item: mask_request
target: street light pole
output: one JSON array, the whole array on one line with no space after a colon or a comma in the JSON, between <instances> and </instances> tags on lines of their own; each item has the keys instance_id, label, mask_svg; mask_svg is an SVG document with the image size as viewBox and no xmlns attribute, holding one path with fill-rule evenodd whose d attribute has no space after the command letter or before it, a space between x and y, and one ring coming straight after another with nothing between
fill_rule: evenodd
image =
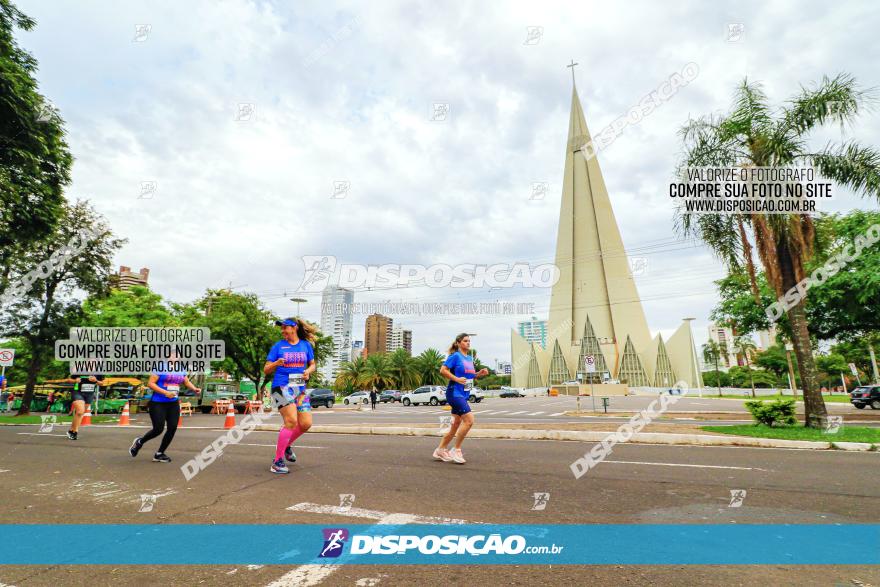
<instances>
[{"instance_id":1,"label":"street light pole","mask_svg":"<svg viewBox=\"0 0 880 587\"><path fill-rule=\"evenodd\" d=\"M297 310L296 315L299 316L300 314L300 303L305 303L309 300L302 298L297 298L291 298L290 301L295 302L297 305Z\"/></svg>"}]
</instances>

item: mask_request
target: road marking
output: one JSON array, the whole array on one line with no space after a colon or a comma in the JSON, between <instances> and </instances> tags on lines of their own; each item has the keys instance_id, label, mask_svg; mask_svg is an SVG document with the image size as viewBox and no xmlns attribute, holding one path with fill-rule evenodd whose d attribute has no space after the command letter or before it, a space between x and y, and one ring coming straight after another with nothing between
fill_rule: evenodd
<instances>
[{"instance_id":1,"label":"road marking","mask_svg":"<svg viewBox=\"0 0 880 587\"><path fill-rule=\"evenodd\" d=\"M19 432L18 435L24 435L43 436L47 436L64 437L68 436L66 434L62 434L40 433L35 433Z\"/></svg>"},{"instance_id":2,"label":"road marking","mask_svg":"<svg viewBox=\"0 0 880 587\"><path fill-rule=\"evenodd\" d=\"M766 469L747 467L728 466L708 465L686 464L649 462L635 461L622 461L604 460L603 463L625 464L646 465L661 466L684 467L701 468L722 469L745 470L767 471Z\"/></svg>"},{"instance_id":3,"label":"road marking","mask_svg":"<svg viewBox=\"0 0 880 587\"><path fill-rule=\"evenodd\" d=\"M526 410L522 411L511 412L509 415L511 416L515 415L524 414L528 411Z\"/></svg>"},{"instance_id":4,"label":"road marking","mask_svg":"<svg viewBox=\"0 0 880 587\"><path fill-rule=\"evenodd\" d=\"M538 412L533 412L526 415L532 416L535 416L540 415L546 413L542 411L536 411Z\"/></svg>"},{"instance_id":5,"label":"road marking","mask_svg":"<svg viewBox=\"0 0 880 587\"><path fill-rule=\"evenodd\" d=\"M325 514L329 513L337 515L371 519L376 519L378 525L429 524L465 524L467 521L399 513L390 513L353 507L329 506L305 502L286 508L292 511L300 511ZM343 565L338 564L324 565L310 564L297 567L269 584L267 587L311 587L319 584Z\"/></svg>"},{"instance_id":6,"label":"road marking","mask_svg":"<svg viewBox=\"0 0 880 587\"><path fill-rule=\"evenodd\" d=\"M264 447L269 447L274 448L278 445L274 444L269 444L247 443L237 443L237 445L253 446ZM294 446L297 448L322 449L327 448L325 447L315 446L295 444ZM226 446L236 446L236 444L230 444Z\"/></svg>"},{"instance_id":7,"label":"road marking","mask_svg":"<svg viewBox=\"0 0 880 587\"><path fill-rule=\"evenodd\" d=\"M550 417L554 417L561 416L565 414L565 412L558 412L556 413L550 414Z\"/></svg>"}]
</instances>

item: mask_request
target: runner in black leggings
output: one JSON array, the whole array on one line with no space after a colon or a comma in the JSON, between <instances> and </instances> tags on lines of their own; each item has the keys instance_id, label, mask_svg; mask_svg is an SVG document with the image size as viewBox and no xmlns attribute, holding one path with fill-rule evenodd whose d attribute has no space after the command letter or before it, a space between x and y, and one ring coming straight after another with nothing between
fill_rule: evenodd
<instances>
[{"instance_id":1,"label":"runner in black leggings","mask_svg":"<svg viewBox=\"0 0 880 587\"><path fill-rule=\"evenodd\" d=\"M135 457L146 442L162 434L163 430L167 424L167 430L162 439L158 450L153 457L153 461L167 463L172 460L164 453L172 441L177 428L180 416L180 406L178 397L180 385L184 384L187 388L198 393L201 390L191 383L184 372L164 372L151 374L147 385L152 391L148 409L152 424L152 429L145 435L134 440L129 450L131 456Z\"/></svg>"}]
</instances>

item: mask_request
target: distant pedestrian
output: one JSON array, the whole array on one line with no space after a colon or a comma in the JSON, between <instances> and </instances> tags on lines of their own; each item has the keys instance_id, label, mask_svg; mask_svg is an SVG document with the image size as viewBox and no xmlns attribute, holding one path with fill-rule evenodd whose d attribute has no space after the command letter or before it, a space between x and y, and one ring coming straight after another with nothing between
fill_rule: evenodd
<instances>
[{"instance_id":1,"label":"distant pedestrian","mask_svg":"<svg viewBox=\"0 0 880 587\"><path fill-rule=\"evenodd\" d=\"M370 393L370 399L372 411L376 409L377 399L377 394L375 389L372 389Z\"/></svg>"}]
</instances>

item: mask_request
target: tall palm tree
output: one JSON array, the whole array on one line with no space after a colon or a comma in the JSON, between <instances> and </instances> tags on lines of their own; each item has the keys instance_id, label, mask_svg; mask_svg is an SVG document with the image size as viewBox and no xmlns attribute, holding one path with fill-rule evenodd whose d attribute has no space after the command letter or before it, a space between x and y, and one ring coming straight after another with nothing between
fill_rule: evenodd
<instances>
[{"instance_id":1,"label":"tall palm tree","mask_svg":"<svg viewBox=\"0 0 880 587\"><path fill-rule=\"evenodd\" d=\"M401 348L396 350L389 355L389 368L394 380L393 385L402 390L410 390L419 386L420 382L420 374L416 362L406 349Z\"/></svg>"},{"instance_id":2,"label":"tall palm tree","mask_svg":"<svg viewBox=\"0 0 880 587\"><path fill-rule=\"evenodd\" d=\"M441 384L443 380L440 374L440 369L446 356L436 349L432 348L428 348L419 355L416 359L416 366L419 373L422 385L434 385Z\"/></svg>"},{"instance_id":3,"label":"tall palm tree","mask_svg":"<svg viewBox=\"0 0 880 587\"><path fill-rule=\"evenodd\" d=\"M358 380L358 384L363 389L374 389L381 391L387 388L394 383L394 377L390 367L390 362L387 353L375 353L367 356L365 361L363 370Z\"/></svg>"},{"instance_id":4,"label":"tall palm tree","mask_svg":"<svg viewBox=\"0 0 880 587\"><path fill-rule=\"evenodd\" d=\"M875 99L872 93L860 90L852 76L841 74L832 79L826 77L812 89L805 88L777 112L773 112L760 85L744 80L736 90L732 110L726 115L705 117L690 121L681 130L684 152L678 171L686 167L734 167L812 166L824 177L863 195L880 197L880 151L851 141L813 149L808 143L809 132L827 122L850 123ZM677 225L682 234L702 239L732 271L745 265L755 299L759 301L753 252L755 248L768 280L780 297L805 277L804 265L813 253L815 233L812 217L805 214L754 214L729 215L677 215ZM827 411L819 389L804 305L802 300L788 311L788 319L804 392L806 426L824 427Z\"/></svg>"},{"instance_id":5,"label":"tall palm tree","mask_svg":"<svg viewBox=\"0 0 880 587\"><path fill-rule=\"evenodd\" d=\"M747 335L740 335L733 340L733 347L735 352L743 356L745 362L745 366L749 377L751 387L752 397L756 398L756 392L751 368L750 364L751 360L751 355L757 351L757 347L751 337Z\"/></svg>"},{"instance_id":6,"label":"tall palm tree","mask_svg":"<svg viewBox=\"0 0 880 587\"><path fill-rule=\"evenodd\" d=\"M722 356L726 355L726 345L710 340L702 346L703 360L708 363L714 364L716 376L716 381L718 388L718 396L721 397L720 374L719 367L719 363Z\"/></svg>"},{"instance_id":7,"label":"tall palm tree","mask_svg":"<svg viewBox=\"0 0 880 587\"><path fill-rule=\"evenodd\" d=\"M354 361L345 362L341 364L335 382L335 387L339 390L346 388L351 389L356 387L364 371L365 361L362 357L356 357Z\"/></svg>"}]
</instances>

